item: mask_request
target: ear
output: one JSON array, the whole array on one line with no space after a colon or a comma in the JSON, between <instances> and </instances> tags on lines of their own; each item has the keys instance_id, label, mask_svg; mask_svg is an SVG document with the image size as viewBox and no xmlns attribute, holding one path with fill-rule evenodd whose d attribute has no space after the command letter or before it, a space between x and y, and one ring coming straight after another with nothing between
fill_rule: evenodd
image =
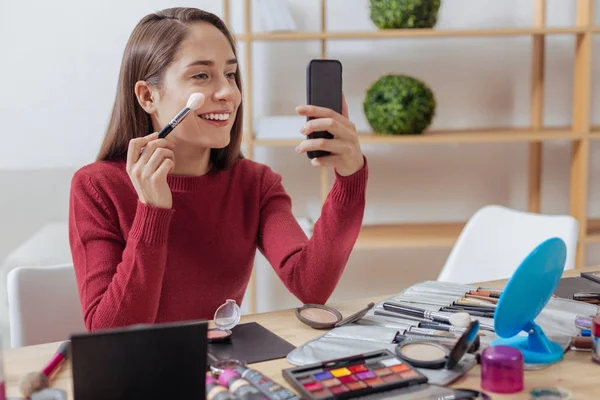
<instances>
[{"instance_id":1,"label":"ear","mask_svg":"<svg viewBox=\"0 0 600 400\"><path fill-rule=\"evenodd\" d=\"M156 107L154 95L154 88L149 84L145 81L137 81L134 89L137 100L140 105L148 114L152 114L156 112Z\"/></svg>"}]
</instances>

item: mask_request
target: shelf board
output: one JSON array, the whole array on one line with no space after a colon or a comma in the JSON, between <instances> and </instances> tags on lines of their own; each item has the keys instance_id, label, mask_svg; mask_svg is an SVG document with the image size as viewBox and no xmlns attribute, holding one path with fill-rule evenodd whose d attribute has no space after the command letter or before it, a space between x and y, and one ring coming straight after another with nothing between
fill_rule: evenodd
<instances>
[{"instance_id":1,"label":"shelf board","mask_svg":"<svg viewBox=\"0 0 600 400\"><path fill-rule=\"evenodd\" d=\"M572 140L584 138L584 134L576 134L569 130L557 128L538 130L532 130L528 128L509 128L505 129L481 129L459 130L431 131L418 135L399 135L395 136L385 135L378 135L367 132L359 132L359 139L362 144L431 144L454 143L490 143L499 142L503 143L518 142L533 142L551 140ZM304 138L299 134L297 139L282 138L280 139L256 139L252 140L253 144L257 146L282 147L283 146L296 146Z\"/></svg>"},{"instance_id":2,"label":"shelf board","mask_svg":"<svg viewBox=\"0 0 600 400\"><path fill-rule=\"evenodd\" d=\"M412 223L408 224L380 225L364 225L361 230L355 248L362 249L397 248L441 247L445 248L452 247L464 226L464 223Z\"/></svg>"},{"instance_id":3,"label":"shelf board","mask_svg":"<svg viewBox=\"0 0 600 400\"><path fill-rule=\"evenodd\" d=\"M588 234L587 232L586 242L591 243L600 243L600 219L590 219L592 220L588 220L587 229Z\"/></svg>"},{"instance_id":4,"label":"shelf board","mask_svg":"<svg viewBox=\"0 0 600 400\"><path fill-rule=\"evenodd\" d=\"M360 249L405 248L449 248L453 246L459 235L464 227L465 223L459 222L452 222L448 223L420 223L373 225L364 225L361 230L355 248ZM600 219L592 219L588 221L588 232L585 242L590 243L600 243Z\"/></svg>"},{"instance_id":5,"label":"shelf board","mask_svg":"<svg viewBox=\"0 0 600 400\"><path fill-rule=\"evenodd\" d=\"M243 41L248 39L253 41L266 40L308 40L331 39L363 39L386 38L399 38L404 37L408 38L429 37L439 38L450 37L482 37L505 36L515 36L561 34L572 34L586 32L586 27L556 27L532 28L506 28L484 29L428 29L424 28L418 29L388 29L368 31L361 31L307 32L298 31L288 32L238 34L235 38L239 41Z\"/></svg>"}]
</instances>

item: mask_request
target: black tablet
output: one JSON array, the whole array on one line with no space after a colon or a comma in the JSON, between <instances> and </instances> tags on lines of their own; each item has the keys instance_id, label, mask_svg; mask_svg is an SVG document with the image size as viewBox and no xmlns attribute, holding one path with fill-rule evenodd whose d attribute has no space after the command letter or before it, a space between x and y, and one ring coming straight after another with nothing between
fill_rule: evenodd
<instances>
[{"instance_id":1,"label":"black tablet","mask_svg":"<svg viewBox=\"0 0 600 400\"><path fill-rule=\"evenodd\" d=\"M115 399L174 399L179 398L199 399L205 397L205 377L207 370L207 322L202 322L147 325L137 325L125 328L107 330L90 333L72 334L71 339L71 352L74 400L100 399L109 400Z\"/></svg>"}]
</instances>

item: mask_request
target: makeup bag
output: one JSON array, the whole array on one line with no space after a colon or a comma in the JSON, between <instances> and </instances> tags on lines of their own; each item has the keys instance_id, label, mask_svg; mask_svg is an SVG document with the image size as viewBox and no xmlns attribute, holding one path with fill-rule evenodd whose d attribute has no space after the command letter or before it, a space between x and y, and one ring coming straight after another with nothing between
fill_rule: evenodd
<instances>
[{"instance_id":1,"label":"makeup bag","mask_svg":"<svg viewBox=\"0 0 600 400\"><path fill-rule=\"evenodd\" d=\"M415 307L436 311L463 298L465 293L482 287L468 285L435 281L425 281L412 286L376 305L359 321L333 329L321 336L298 347L287 355L287 359L291 364L299 366L386 348L393 352L397 345L394 341L396 335L419 325L420 321L416 320L375 315L376 310L383 310L383 303L387 301L410 304ZM576 316L594 316L600 313L600 308L596 305L559 298L551 298L535 321L550 339L557 342L566 351L570 345L571 337L580 334L575 324ZM453 370L417 368L420 372L427 376L431 384L446 385L463 375L477 363L475 355L467 353ZM480 352L491 344L497 337L493 330L494 318L472 317L480 322ZM526 365L525 369L536 369L540 367ZM524 331L520 335L527 335Z\"/></svg>"}]
</instances>

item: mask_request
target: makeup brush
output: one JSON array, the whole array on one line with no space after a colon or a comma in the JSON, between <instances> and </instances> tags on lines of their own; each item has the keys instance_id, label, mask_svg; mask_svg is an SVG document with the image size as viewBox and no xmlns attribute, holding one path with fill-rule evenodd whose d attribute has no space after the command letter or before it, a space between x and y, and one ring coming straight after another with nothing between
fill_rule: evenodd
<instances>
[{"instance_id":1,"label":"makeup brush","mask_svg":"<svg viewBox=\"0 0 600 400\"><path fill-rule=\"evenodd\" d=\"M451 313L437 312L426 310L391 302L386 302L382 305L386 311L396 312L402 314L408 314L427 319L449 323L454 326L465 328L469 327L471 320L471 316L465 312Z\"/></svg>"},{"instance_id":2,"label":"makeup brush","mask_svg":"<svg viewBox=\"0 0 600 400\"><path fill-rule=\"evenodd\" d=\"M501 291L486 290L482 289L478 289L468 292L471 294L486 297L497 298L499 299L502 293Z\"/></svg>"},{"instance_id":3,"label":"makeup brush","mask_svg":"<svg viewBox=\"0 0 600 400\"><path fill-rule=\"evenodd\" d=\"M461 310L454 308L443 307L440 311L444 312L453 313L461 312L465 312L473 316L490 318L494 318L494 313L471 310L469 310L465 309Z\"/></svg>"},{"instance_id":4,"label":"makeup brush","mask_svg":"<svg viewBox=\"0 0 600 400\"><path fill-rule=\"evenodd\" d=\"M189 98L185 107L159 132L158 138L163 138L167 136L191 111L195 111L203 105L205 100L205 97L203 93L193 93Z\"/></svg>"},{"instance_id":5,"label":"makeup brush","mask_svg":"<svg viewBox=\"0 0 600 400\"><path fill-rule=\"evenodd\" d=\"M499 298L489 297L484 296L475 294L471 294L467 293L465 297L466 297L469 299L476 299L488 302L492 304L497 304L499 300Z\"/></svg>"},{"instance_id":6,"label":"makeup brush","mask_svg":"<svg viewBox=\"0 0 600 400\"><path fill-rule=\"evenodd\" d=\"M28 398L34 393L40 391L49 387L49 378L50 376L68 356L70 345L70 341L64 341L59 347L54 355L43 369L42 371L29 372L21 381L19 386L22 394Z\"/></svg>"}]
</instances>

